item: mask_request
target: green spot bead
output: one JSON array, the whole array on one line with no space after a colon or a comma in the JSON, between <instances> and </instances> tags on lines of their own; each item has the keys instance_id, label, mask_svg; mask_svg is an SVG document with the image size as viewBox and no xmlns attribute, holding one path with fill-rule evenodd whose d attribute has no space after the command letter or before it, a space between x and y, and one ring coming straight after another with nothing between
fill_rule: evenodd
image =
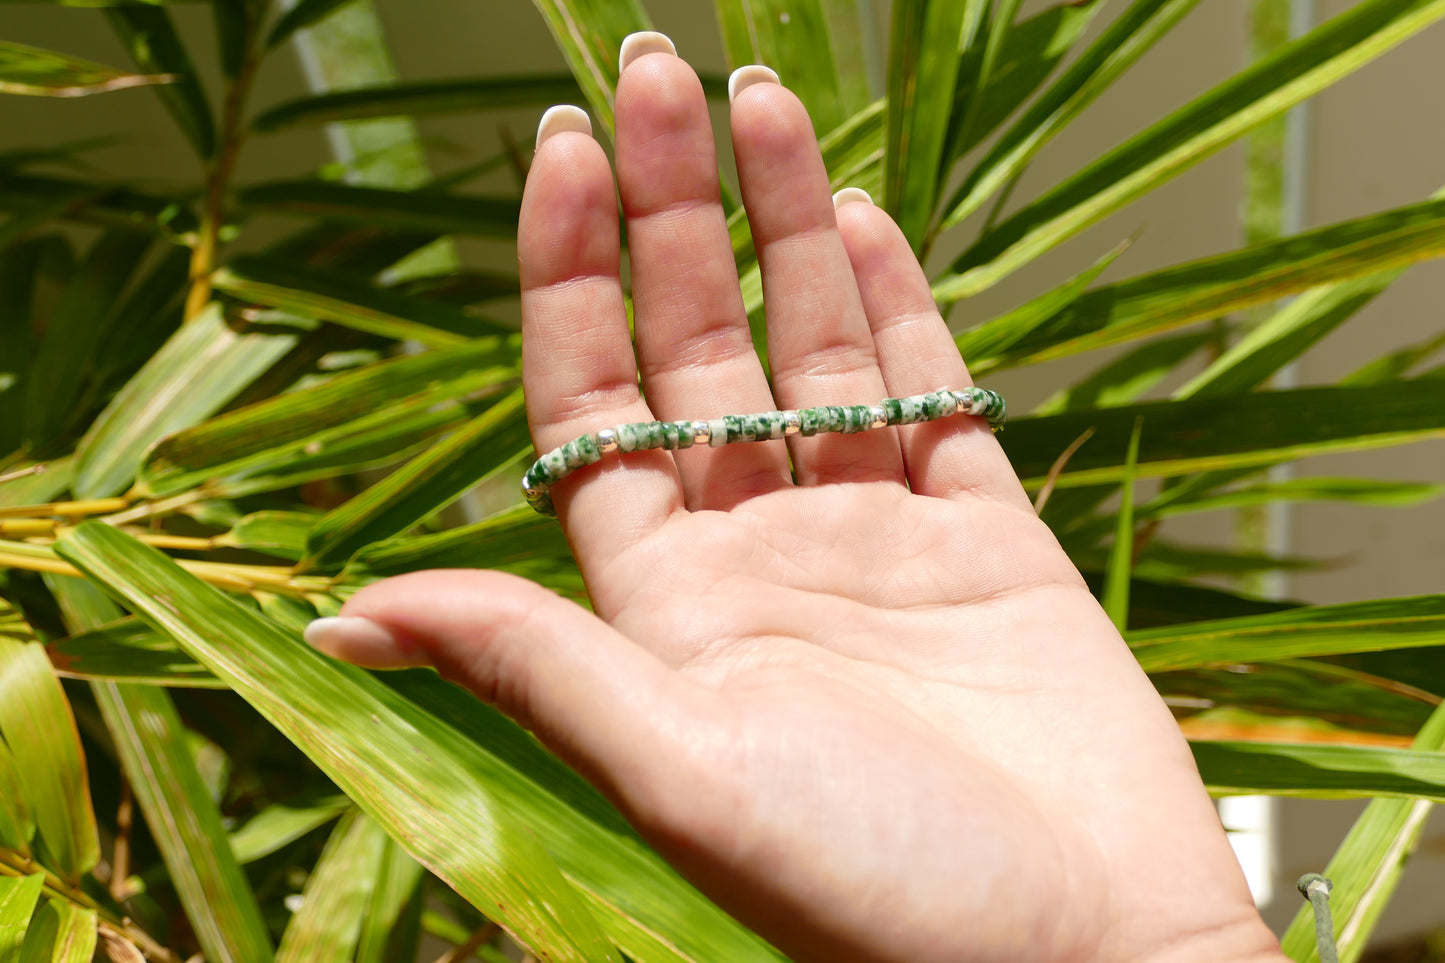
<instances>
[{"instance_id":1,"label":"green spot bead","mask_svg":"<svg viewBox=\"0 0 1445 963\"><path fill-rule=\"evenodd\" d=\"M827 409L823 407L814 407L799 410L800 436L812 436L826 429Z\"/></svg>"},{"instance_id":2,"label":"green spot bead","mask_svg":"<svg viewBox=\"0 0 1445 963\"><path fill-rule=\"evenodd\" d=\"M885 411L887 418L887 424L891 426L895 426L903 424L903 408L901 400L896 398L888 398L883 400L882 405Z\"/></svg>"}]
</instances>

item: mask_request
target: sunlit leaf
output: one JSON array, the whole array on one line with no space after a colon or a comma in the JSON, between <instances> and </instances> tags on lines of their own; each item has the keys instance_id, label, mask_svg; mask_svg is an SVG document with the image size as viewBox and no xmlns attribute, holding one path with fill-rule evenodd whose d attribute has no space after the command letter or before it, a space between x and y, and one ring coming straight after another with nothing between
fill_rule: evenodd
<instances>
[{"instance_id":1,"label":"sunlit leaf","mask_svg":"<svg viewBox=\"0 0 1445 963\"><path fill-rule=\"evenodd\" d=\"M77 447L72 486L78 498L106 497L124 492L134 477L144 451L160 439L199 422L216 412L295 344L297 334L284 330L238 332L226 323L215 303L178 330L115 397L95 421Z\"/></svg>"},{"instance_id":2,"label":"sunlit leaf","mask_svg":"<svg viewBox=\"0 0 1445 963\"><path fill-rule=\"evenodd\" d=\"M231 845L238 862L245 864L269 855L301 837L335 819L353 805L345 795L331 795L326 797L274 804L264 809L231 834Z\"/></svg>"},{"instance_id":3,"label":"sunlit leaf","mask_svg":"<svg viewBox=\"0 0 1445 963\"><path fill-rule=\"evenodd\" d=\"M385 847L386 835L378 824L354 810L342 818L333 832L301 895L301 904L287 926L276 956L277 963L352 963L364 919L378 879Z\"/></svg>"},{"instance_id":4,"label":"sunlit leaf","mask_svg":"<svg viewBox=\"0 0 1445 963\"><path fill-rule=\"evenodd\" d=\"M20 950L34 910L41 893L45 878L43 872L18 877L0 876L0 959L9 963L19 959Z\"/></svg>"},{"instance_id":5,"label":"sunlit leaf","mask_svg":"<svg viewBox=\"0 0 1445 963\"><path fill-rule=\"evenodd\" d=\"M40 837L54 861L53 868L74 883L100 859L97 827L89 793L89 780L71 707L40 643L17 641L0 635L0 732L10 749L18 781Z\"/></svg>"},{"instance_id":6,"label":"sunlit leaf","mask_svg":"<svg viewBox=\"0 0 1445 963\"><path fill-rule=\"evenodd\" d=\"M420 921L426 894L424 869L393 840L386 839L377 881L370 905L364 915L355 963L389 963L396 960L411 960L416 958L421 932Z\"/></svg>"},{"instance_id":7,"label":"sunlit leaf","mask_svg":"<svg viewBox=\"0 0 1445 963\"><path fill-rule=\"evenodd\" d=\"M1404 864L1417 843L1432 803L1419 799L1384 798L1372 801L1350 831L1323 872L1334 883L1330 903L1341 961L1358 959L1373 928L1395 888ZM1313 912L1307 903L1297 914L1282 938L1282 949L1291 959L1308 963L1319 963L1315 942ZM1435 754L1445 747L1445 707L1437 708L1417 735L1412 749Z\"/></svg>"},{"instance_id":8,"label":"sunlit leaf","mask_svg":"<svg viewBox=\"0 0 1445 963\"><path fill-rule=\"evenodd\" d=\"M580 892L595 893L588 906L610 932L667 933L674 944L620 945L638 963L776 960L778 956L679 881L586 784L540 750L533 739L428 671L415 680L379 679L361 670L331 662L287 632L181 571L174 563L108 526L86 523L66 533L59 550L203 661L313 758L362 807L413 855L487 915L520 936L533 949L565 961L595 956L595 922L571 914L572 895L545 889L547 877L535 865L550 853ZM458 731L448 721L451 693L465 700L468 729ZM424 710L395 686L425 685Z\"/></svg>"},{"instance_id":9,"label":"sunlit leaf","mask_svg":"<svg viewBox=\"0 0 1445 963\"><path fill-rule=\"evenodd\" d=\"M947 301L985 289L1078 232L1207 157L1246 132L1332 84L1445 16L1445 0L1365 0L1259 61L1092 164L1003 221L957 258L950 269L960 277L949 284Z\"/></svg>"},{"instance_id":10,"label":"sunlit leaf","mask_svg":"<svg viewBox=\"0 0 1445 963\"><path fill-rule=\"evenodd\" d=\"M1148 671L1168 671L1208 665L1253 662L1445 644L1445 594L1325 606L1293 608L1277 613L1201 622L1130 632L1127 639L1141 665Z\"/></svg>"},{"instance_id":11,"label":"sunlit leaf","mask_svg":"<svg viewBox=\"0 0 1445 963\"><path fill-rule=\"evenodd\" d=\"M255 257L236 258L212 277L216 289L250 302L400 340L412 339L429 346L455 345L474 338L505 331L506 327L446 305L373 286L353 276L312 267L303 267Z\"/></svg>"},{"instance_id":12,"label":"sunlit leaf","mask_svg":"<svg viewBox=\"0 0 1445 963\"><path fill-rule=\"evenodd\" d=\"M94 681L106 681L191 688L224 688L224 684L167 638L133 616L50 642L47 648L56 672L60 676Z\"/></svg>"},{"instance_id":13,"label":"sunlit leaf","mask_svg":"<svg viewBox=\"0 0 1445 963\"><path fill-rule=\"evenodd\" d=\"M552 34L572 73L584 92L593 115L608 135L614 132L613 100L618 77L619 53L622 40L632 33L651 29L651 21L639 0L533 0Z\"/></svg>"},{"instance_id":14,"label":"sunlit leaf","mask_svg":"<svg viewBox=\"0 0 1445 963\"><path fill-rule=\"evenodd\" d=\"M1445 801L1445 752L1345 745L1207 741L1190 742L1199 771L1212 795L1266 794L1323 797L1390 796Z\"/></svg>"},{"instance_id":15,"label":"sunlit leaf","mask_svg":"<svg viewBox=\"0 0 1445 963\"><path fill-rule=\"evenodd\" d=\"M173 79L167 75L132 74L57 52L6 41L0 41L0 93L58 97L76 97L152 84L166 83Z\"/></svg>"}]
</instances>

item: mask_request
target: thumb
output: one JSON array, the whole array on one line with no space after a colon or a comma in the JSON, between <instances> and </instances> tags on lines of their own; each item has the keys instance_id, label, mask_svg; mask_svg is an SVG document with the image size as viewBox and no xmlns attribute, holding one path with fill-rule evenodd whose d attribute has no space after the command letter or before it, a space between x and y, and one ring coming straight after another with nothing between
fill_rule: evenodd
<instances>
[{"instance_id":1,"label":"thumb","mask_svg":"<svg viewBox=\"0 0 1445 963\"><path fill-rule=\"evenodd\" d=\"M306 629L305 640L328 655L372 669L430 665L535 733L553 751L634 813L665 773L658 761L670 755L659 751L658 742L676 731L685 706L696 704L697 693L686 697L681 690L694 688L657 659L590 612L525 579L486 570L439 570L404 575L368 586L346 602L340 617L317 619Z\"/></svg>"}]
</instances>

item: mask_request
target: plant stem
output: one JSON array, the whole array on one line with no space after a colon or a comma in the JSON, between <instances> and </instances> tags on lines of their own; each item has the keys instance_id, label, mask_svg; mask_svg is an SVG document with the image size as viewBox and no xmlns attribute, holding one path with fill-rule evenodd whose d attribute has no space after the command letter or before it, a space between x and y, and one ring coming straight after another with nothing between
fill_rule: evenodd
<instances>
[{"instance_id":1,"label":"plant stem","mask_svg":"<svg viewBox=\"0 0 1445 963\"><path fill-rule=\"evenodd\" d=\"M247 50L236 77L227 86L224 101L220 137L215 155L207 166L205 199L196 246L193 250L189 272L189 285L183 318L188 322L198 317L210 301L212 290L211 276L216 266L221 231L226 215L226 198L246 134L244 118L246 108L264 51L259 41L260 10L247 8Z\"/></svg>"}]
</instances>

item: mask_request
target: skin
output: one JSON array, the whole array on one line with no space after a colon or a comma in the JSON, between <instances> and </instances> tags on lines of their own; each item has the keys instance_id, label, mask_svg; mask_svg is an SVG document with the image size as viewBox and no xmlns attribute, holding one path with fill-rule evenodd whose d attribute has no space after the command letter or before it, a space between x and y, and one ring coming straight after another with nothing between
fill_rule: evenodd
<instances>
[{"instance_id":1,"label":"skin","mask_svg":"<svg viewBox=\"0 0 1445 963\"><path fill-rule=\"evenodd\" d=\"M518 720L604 791L669 861L720 904L798 961L1210 961L1284 961L1257 912L1177 725L1046 526L1040 522L998 444L979 418L958 417L898 430L607 458L558 484L553 498L592 595L596 616L525 580L489 571L427 571L379 583L351 598L342 615L366 620L316 640L335 655L374 666L428 663ZM754 354L718 195L714 147L701 86L680 58L652 52L626 67L617 90L616 189L604 150L586 133L559 132L539 145L525 191L519 234L526 388L533 438L539 452L610 424L878 400L971 382L905 240L884 211L860 201L835 210L809 118L794 94L772 82L744 87L732 105L732 138L768 301L771 382ZM628 232L635 299L635 354L619 279L618 191Z\"/></svg>"}]
</instances>

